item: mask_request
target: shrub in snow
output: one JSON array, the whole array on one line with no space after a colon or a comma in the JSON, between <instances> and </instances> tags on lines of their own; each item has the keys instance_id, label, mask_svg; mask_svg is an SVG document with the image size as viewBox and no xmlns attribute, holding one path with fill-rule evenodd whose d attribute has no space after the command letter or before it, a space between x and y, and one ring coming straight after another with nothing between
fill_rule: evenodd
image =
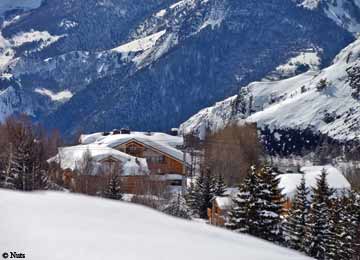
<instances>
[{"instance_id":1,"label":"shrub in snow","mask_svg":"<svg viewBox=\"0 0 360 260\"><path fill-rule=\"evenodd\" d=\"M180 194L175 194L171 199L168 205L166 205L162 211L167 214L177 217L187 219L191 219L190 210L186 203L186 201L184 197Z\"/></svg>"},{"instance_id":2,"label":"shrub in snow","mask_svg":"<svg viewBox=\"0 0 360 260\"><path fill-rule=\"evenodd\" d=\"M109 178L106 190L103 192L103 196L106 198L116 200L120 200L122 199L121 182L119 174L113 173L109 176Z\"/></svg>"},{"instance_id":3,"label":"shrub in snow","mask_svg":"<svg viewBox=\"0 0 360 260\"><path fill-rule=\"evenodd\" d=\"M316 87L317 91L323 91L328 85L328 83L326 79L322 79L317 83Z\"/></svg>"},{"instance_id":4,"label":"shrub in snow","mask_svg":"<svg viewBox=\"0 0 360 260\"><path fill-rule=\"evenodd\" d=\"M347 69L348 79L349 77L349 83L350 87L354 90L352 94L352 97L359 100L360 98L360 66L354 66Z\"/></svg>"}]
</instances>

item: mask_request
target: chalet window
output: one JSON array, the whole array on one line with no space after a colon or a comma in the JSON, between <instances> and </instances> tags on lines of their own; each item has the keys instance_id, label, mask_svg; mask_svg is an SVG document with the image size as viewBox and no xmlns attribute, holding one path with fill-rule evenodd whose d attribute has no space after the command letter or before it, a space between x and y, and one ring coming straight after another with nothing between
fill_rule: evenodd
<instances>
[{"instance_id":1,"label":"chalet window","mask_svg":"<svg viewBox=\"0 0 360 260\"><path fill-rule=\"evenodd\" d=\"M134 156L137 156L142 153L143 149L140 147L133 145L129 145L126 149L126 153Z\"/></svg>"},{"instance_id":2,"label":"chalet window","mask_svg":"<svg viewBox=\"0 0 360 260\"><path fill-rule=\"evenodd\" d=\"M169 183L169 185L174 186L182 186L182 180L170 180Z\"/></svg>"},{"instance_id":3,"label":"chalet window","mask_svg":"<svg viewBox=\"0 0 360 260\"><path fill-rule=\"evenodd\" d=\"M165 163L165 156L149 156L148 158L147 156L147 161L151 163L161 164Z\"/></svg>"}]
</instances>

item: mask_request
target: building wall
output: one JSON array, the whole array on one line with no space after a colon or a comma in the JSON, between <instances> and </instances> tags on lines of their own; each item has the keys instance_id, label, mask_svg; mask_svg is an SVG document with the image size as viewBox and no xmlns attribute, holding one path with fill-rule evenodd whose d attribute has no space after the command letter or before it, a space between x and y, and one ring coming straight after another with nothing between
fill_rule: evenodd
<instances>
[{"instance_id":1,"label":"building wall","mask_svg":"<svg viewBox=\"0 0 360 260\"><path fill-rule=\"evenodd\" d=\"M120 145L114 149L116 149L134 156L147 159L147 163L151 174L163 174L170 173L183 174L183 163L180 162L165 154L161 153L156 150L145 146L139 143L133 141L128 143Z\"/></svg>"}]
</instances>

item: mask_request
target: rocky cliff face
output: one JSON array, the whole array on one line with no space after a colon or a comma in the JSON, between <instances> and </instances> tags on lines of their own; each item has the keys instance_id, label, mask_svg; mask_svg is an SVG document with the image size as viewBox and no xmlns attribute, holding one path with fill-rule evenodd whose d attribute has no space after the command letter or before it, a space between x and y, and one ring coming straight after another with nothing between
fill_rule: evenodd
<instances>
[{"instance_id":1,"label":"rocky cliff face","mask_svg":"<svg viewBox=\"0 0 360 260\"><path fill-rule=\"evenodd\" d=\"M307 1L279 0L267 0L261 1L243 0L240 5L238 0L163 0L139 1L121 0L61 1L44 1L40 8L6 11L0 38L0 72L6 84L1 85L2 91L16 84L18 97L26 97L27 102L23 103L22 98L13 106L9 105L8 111L31 111L33 116L50 127L58 127L69 135L80 129L91 131L115 128L123 126L146 130L165 130L180 123L200 109L238 92L240 87L270 75L274 78L288 77L310 69L326 67L338 52L353 40L357 19L357 12L343 12L346 23L342 23L328 14L335 5L333 1L310 6ZM351 3L358 8L357 0Z\"/></svg>"}]
</instances>

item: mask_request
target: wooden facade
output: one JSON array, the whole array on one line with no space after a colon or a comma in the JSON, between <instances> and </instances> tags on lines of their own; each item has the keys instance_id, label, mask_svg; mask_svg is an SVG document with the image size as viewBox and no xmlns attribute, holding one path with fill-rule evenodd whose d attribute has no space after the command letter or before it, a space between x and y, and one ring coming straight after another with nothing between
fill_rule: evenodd
<instances>
[{"instance_id":1,"label":"wooden facade","mask_svg":"<svg viewBox=\"0 0 360 260\"><path fill-rule=\"evenodd\" d=\"M120 151L124 152L133 156L146 159L151 174L154 175L175 174L184 175L184 163L181 161L173 157L166 153L148 145L146 145L136 140L132 140L128 142L114 148Z\"/></svg>"},{"instance_id":2,"label":"wooden facade","mask_svg":"<svg viewBox=\"0 0 360 260\"><path fill-rule=\"evenodd\" d=\"M229 205L223 206L225 205L219 205L217 199L213 199L212 202L212 207L210 208L208 208L208 216L210 224L217 226L223 226L225 225L229 210L231 209L231 204L227 203ZM220 199L231 200L231 198L229 197L224 197Z\"/></svg>"}]
</instances>

